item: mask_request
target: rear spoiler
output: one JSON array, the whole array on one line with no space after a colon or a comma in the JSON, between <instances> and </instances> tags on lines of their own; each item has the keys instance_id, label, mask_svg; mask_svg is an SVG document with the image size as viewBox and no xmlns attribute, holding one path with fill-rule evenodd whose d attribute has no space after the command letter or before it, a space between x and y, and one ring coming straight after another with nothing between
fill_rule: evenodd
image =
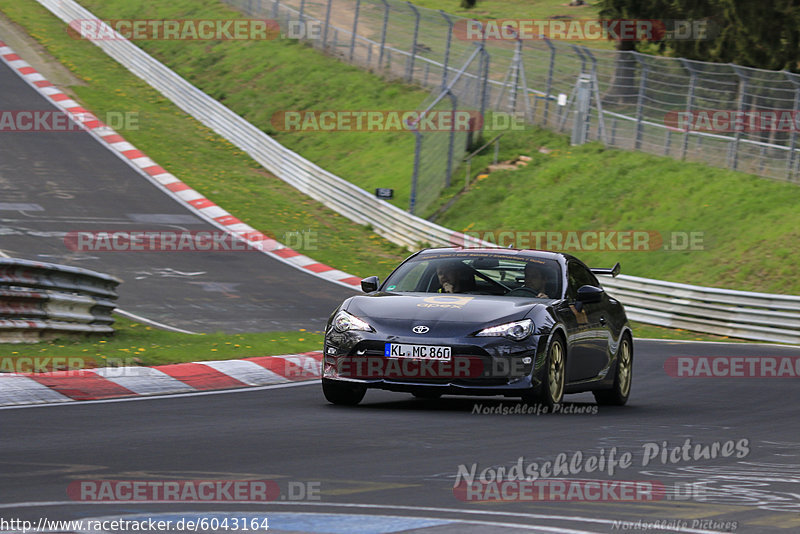
<instances>
[{"instance_id":1,"label":"rear spoiler","mask_svg":"<svg viewBox=\"0 0 800 534\"><path fill-rule=\"evenodd\" d=\"M618 262L611 268L590 268L591 272L597 275L609 275L615 278L620 272L620 263Z\"/></svg>"}]
</instances>

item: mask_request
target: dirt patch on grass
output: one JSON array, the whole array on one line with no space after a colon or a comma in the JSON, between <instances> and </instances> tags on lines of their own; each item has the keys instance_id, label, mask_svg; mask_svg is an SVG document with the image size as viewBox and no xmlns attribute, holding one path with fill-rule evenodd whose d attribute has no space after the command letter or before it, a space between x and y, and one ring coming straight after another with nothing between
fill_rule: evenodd
<instances>
[{"instance_id":1,"label":"dirt patch on grass","mask_svg":"<svg viewBox=\"0 0 800 534\"><path fill-rule=\"evenodd\" d=\"M46 49L30 36L17 24L11 21L0 12L0 38L26 61L50 81L63 89L71 96L76 96L69 91L69 86L87 85L57 60L47 53Z\"/></svg>"}]
</instances>

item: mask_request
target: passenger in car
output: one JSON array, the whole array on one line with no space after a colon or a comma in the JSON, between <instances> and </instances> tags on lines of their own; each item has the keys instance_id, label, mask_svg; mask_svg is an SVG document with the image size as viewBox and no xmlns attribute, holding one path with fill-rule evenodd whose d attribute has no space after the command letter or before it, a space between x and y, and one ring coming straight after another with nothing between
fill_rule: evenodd
<instances>
[{"instance_id":1,"label":"passenger in car","mask_svg":"<svg viewBox=\"0 0 800 534\"><path fill-rule=\"evenodd\" d=\"M448 293L461 293L473 290L475 289L475 279L471 269L460 261L455 260L441 263L437 267L437 274L441 288L440 287L439 292Z\"/></svg>"}]
</instances>

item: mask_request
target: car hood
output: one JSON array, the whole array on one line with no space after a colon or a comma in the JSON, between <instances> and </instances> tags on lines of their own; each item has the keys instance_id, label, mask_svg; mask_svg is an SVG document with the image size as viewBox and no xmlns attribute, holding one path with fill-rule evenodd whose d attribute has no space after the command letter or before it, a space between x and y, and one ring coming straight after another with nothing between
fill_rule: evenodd
<instances>
[{"instance_id":1,"label":"car hood","mask_svg":"<svg viewBox=\"0 0 800 534\"><path fill-rule=\"evenodd\" d=\"M480 295L462 295L419 293L392 293L380 292L351 298L345 307L348 312L366 320L376 329L396 333L407 333L412 326L423 325L430 327L430 335L466 335L484 327L522 319L527 316L537 307L544 308L547 303L537 299Z\"/></svg>"}]
</instances>

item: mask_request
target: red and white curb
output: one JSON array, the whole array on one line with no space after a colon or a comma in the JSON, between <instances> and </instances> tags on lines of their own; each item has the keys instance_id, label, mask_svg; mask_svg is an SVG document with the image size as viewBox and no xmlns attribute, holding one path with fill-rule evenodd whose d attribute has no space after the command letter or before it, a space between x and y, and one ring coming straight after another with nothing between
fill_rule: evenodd
<instances>
[{"instance_id":1,"label":"red and white curb","mask_svg":"<svg viewBox=\"0 0 800 534\"><path fill-rule=\"evenodd\" d=\"M203 219L259 250L275 258L310 274L353 289L360 287L360 278L316 261L280 243L243 222L199 193L157 164L116 132L46 79L2 41L0 41L0 58L29 84L101 142L153 184Z\"/></svg>"},{"instance_id":2,"label":"red and white curb","mask_svg":"<svg viewBox=\"0 0 800 534\"><path fill-rule=\"evenodd\" d=\"M321 375L322 352L309 352L279 356L253 357L245 359L186 363L149 367L112 367L42 373L0 373L0 406L59 403L116 398L176 394L271 385L283 383L318 379Z\"/></svg>"}]
</instances>

